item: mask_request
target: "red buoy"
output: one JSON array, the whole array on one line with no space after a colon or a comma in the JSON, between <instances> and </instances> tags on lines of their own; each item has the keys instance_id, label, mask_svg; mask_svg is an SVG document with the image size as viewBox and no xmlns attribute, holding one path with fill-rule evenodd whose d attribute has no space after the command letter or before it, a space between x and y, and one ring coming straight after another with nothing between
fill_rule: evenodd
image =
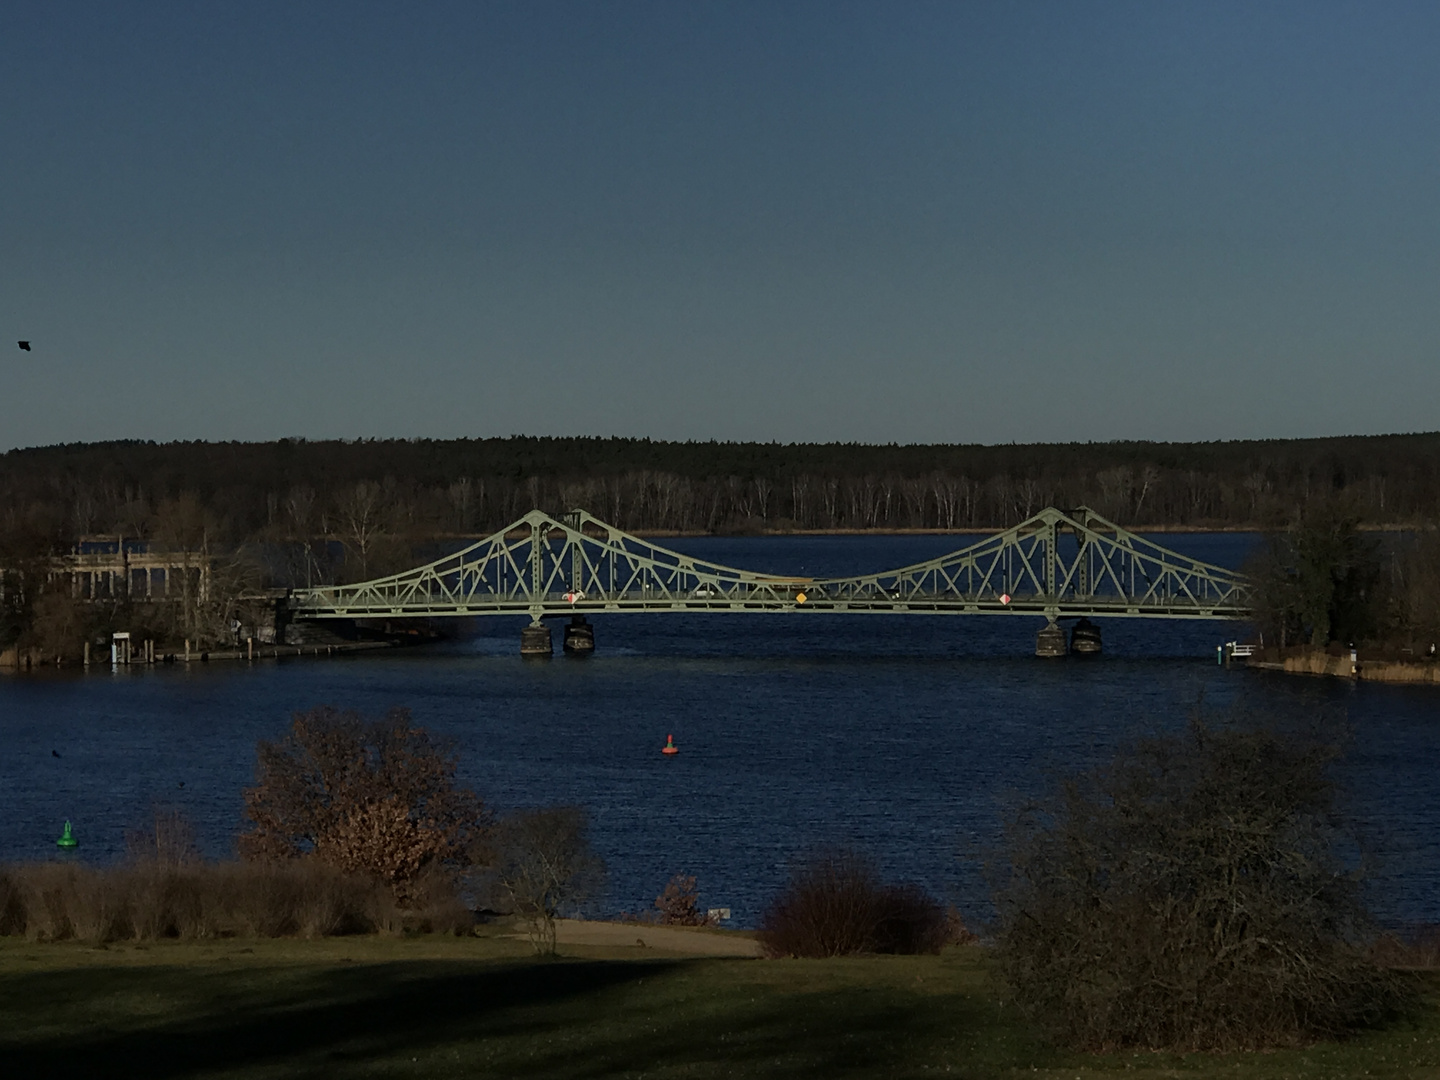
<instances>
[{"instance_id":1,"label":"red buoy","mask_svg":"<svg viewBox=\"0 0 1440 1080\"><path fill-rule=\"evenodd\" d=\"M678 747L674 746L673 735L667 735L667 742L665 746L662 750L662 754L669 755L679 754Z\"/></svg>"}]
</instances>

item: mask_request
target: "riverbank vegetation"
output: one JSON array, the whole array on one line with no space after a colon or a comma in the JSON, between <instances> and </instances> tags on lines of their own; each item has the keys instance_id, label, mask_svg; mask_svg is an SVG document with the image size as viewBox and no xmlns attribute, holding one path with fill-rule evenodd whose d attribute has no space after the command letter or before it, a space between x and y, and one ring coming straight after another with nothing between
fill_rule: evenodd
<instances>
[{"instance_id":1,"label":"riverbank vegetation","mask_svg":"<svg viewBox=\"0 0 1440 1080\"><path fill-rule=\"evenodd\" d=\"M1264 643L1282 652L1296 645L1321 650L1334 643L1365 648L1371 657L1397 660L1435 658L1435 643L1440 641L1440 534L1433 527L1383 535L1364 530L1362 517L1354 507L1337 501L1307 507L1286 524L1267 533L1261 547L1245 568L1254 583L1254 621Z\"/></svg>"}]
</instances>

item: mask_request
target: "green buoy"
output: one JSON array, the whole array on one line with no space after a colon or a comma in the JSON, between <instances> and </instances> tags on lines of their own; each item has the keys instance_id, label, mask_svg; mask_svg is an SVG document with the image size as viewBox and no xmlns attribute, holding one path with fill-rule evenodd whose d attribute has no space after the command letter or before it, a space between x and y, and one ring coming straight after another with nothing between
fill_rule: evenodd
<instances>
[{"instance_id":1,"label":"green buoy","mask_svg":"<svg viewBox=\"0 0 1440 1080\"><path fill-rule=\"evenodd\" d=\"M73 836L71 822L67 819L64 824L62 836L56 842L58 847L64 849L72 849L78 847L78 840Z\"/></svg>"}]
</instances>

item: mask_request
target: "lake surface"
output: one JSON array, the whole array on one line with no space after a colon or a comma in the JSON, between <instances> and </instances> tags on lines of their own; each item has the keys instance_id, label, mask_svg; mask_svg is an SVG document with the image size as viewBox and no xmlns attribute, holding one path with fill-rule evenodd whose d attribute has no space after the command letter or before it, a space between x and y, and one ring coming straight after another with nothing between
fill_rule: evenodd
<instances>
[{"instance_id":1,"label":"lake surface","mask_svg":"<svg viewBox=\"0 0 1440 1080\"><path fill-rule=\"evenodd\" d=\"M739 925L752 925L795 857L823 842L849 843L872 852L888 875L917 882L983 917L986 891L978 866L1009 801L1066 771L1103 761L1133 733L1180 727L1200 697L1220 707L1239 699L1284 710L1347 715L1355 733L1342 773L1379 863L1371 902L1387 920L1440 922L1440 694L1430 690L1289 677L1217 667L1214 647L1242 629L1226 623L1105 620L1102 658L1043 661L1031 656L1038 618L729 614L595 616L598 648L592 658L523 662L517 654L522 619L476 620L469 636L434 646L331 659L0 676L0 860L51 858L62 820L73 820L86 860L109 861L123 853L125 829L144 822L156 802L182 809L195 824L207 855L228 856L243 825L241 793L253 775L256 740L281 736L293 711L324 703L371 712L407 705L421 724L458 740L462 777L499 810L559 801L585 804L611 876L595 913L647 908L673 872L695 873L705 905L731 907ZM876 570L930 558L968 543L951 536L685 539L665 544L714 561L776 573L818 576ZM1255 539L1238 533L1156 536L1173 550L1238 567ZM682 751L672 759L658 753L669 733Z\"/></svg>"}]
</instances>

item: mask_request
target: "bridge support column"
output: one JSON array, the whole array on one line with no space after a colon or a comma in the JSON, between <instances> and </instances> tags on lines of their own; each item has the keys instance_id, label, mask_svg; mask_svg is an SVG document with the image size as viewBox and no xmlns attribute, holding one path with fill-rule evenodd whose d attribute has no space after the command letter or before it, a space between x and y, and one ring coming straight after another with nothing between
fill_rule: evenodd
<instances>
[{"instance_id":1,"label":"bridge support column","mask_svg":"<svg viewBox=\"0 0 1440 1080\"><path fill-rule=\"evenodd\" d=\"M1072 629L1070 639L1070 652L1081 655L1099 655L1102 650L1102 645L1100 628L1086 618L1081 618Z\"/></svg>"},{"instance_id":2,"label":"bridge support column","mask_svg":"<svg viewBox=\"0 0 1440 1080\"><path fill-rule=\"evenodd\" d=\"M522 629L520 650L522 657L549 657L553 655L552 637L550 628L537 621Z\"/></svg>"},{"instance_id":3,"label":"bridge support column","mask_svg":"<svg viewBox=\"0 0 1440 1080\"><path fill-rule=\"evenodd\" d=\"M1054 620L1050 620L1037 634L1035 654L1038 657L1062 657L1068 654L1067 636L1064 629Z\"/></svg>"},{"instance_id":4,"label":"bridge support column","mask_svg":"<svg viewBox=\"0 0 1440 1080\"><path fill-rule=\"evenodd\" d=\"M570 624L564 629L563 648L568 655L587 656L592 654L595 648L595 636L593 626L582 616L573 616Z\"/></svg>"}]
</instances>

